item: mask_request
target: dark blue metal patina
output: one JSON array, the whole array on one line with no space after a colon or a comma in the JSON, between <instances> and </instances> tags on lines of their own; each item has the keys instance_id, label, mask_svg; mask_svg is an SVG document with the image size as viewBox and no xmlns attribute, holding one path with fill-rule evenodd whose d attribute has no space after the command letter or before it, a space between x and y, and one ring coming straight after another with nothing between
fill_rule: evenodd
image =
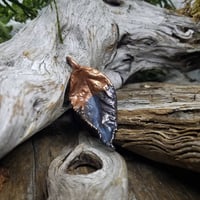
<instances>
[{"instance_id":1,"label":"dark blue metal patina","mask_svg":"<svg viewBox=\"0 0 200 200\"><path fill-rule=\"evenodd\" d=\"M99 136L103 143L110 147L113 147L112 142L114 138L115 133L117 129L117 101L115 89L109 79L103 74L97 70L92 68L88 67L81 66L74 61L71 57L67 57L67 63L71 66L73 70L70 79L70 85L69 98L74 110L91 126L98 132Z\"/></svg>"}]
</instances>

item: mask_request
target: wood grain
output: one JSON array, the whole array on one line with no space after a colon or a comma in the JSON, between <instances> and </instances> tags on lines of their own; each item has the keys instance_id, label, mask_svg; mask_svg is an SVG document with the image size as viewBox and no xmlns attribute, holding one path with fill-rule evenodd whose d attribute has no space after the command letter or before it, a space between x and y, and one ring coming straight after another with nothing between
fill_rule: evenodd
<instances>
[{"instance_id":1,"label":"wood grain","mask_svg":"<svg viewBox=\"0 0 200 200\"><path fill-rule=\"evenodd\" d=\"M42 200L47 199L47 195L46 178L48 170L50 163L55 157L59 155L61 150L68 145L70 147L76 144L76 139L77 135L76 132L77 128L71 124L67 116L67 120L65 119L63 124L63 120L57 121L53 124L26 142L16 148L9 154L7 156L0 160L0 163L2 167L8 170L9 176L7 180L3 185L2 189L0 193L0 199L13 200L11 199L22 200ZM69 130L65 132L60 130L66 129L66 126ZM66 136L70 134L70 137Z\"/></svg>"},{"instance_id":2,"label":"wood grain","mask_svg":"<svg viewBox=\"0 0 200 200\"><path fill-rule=\"evenodd\" d=\"M112 149L107 147L96 139L91 137L85 133L81 131L79 138L79 144L73 149L65 148L60 155L53 160L49 168L47 180L48 184L48 191L49 195L48 200L63 200L67 198L71 200L95 200L93 199L100 200L116 200L114 199L127 200L128 198L128 180L126 164L124 160L117 152ZM83 172L83 167L86 169ZM91 168L93 168L92 173Z\"/></svg>"},{"instance_id":3,"label":"wood grain","mask_svg":"<svg viewBox=\"0 0 200 200\"><path fill-rule=\"evenodd\" d=\"M68 107L63 107L63 103L67 95L66 90L70 76L71 71L69 66L66 62L66 56L72 56L81 66L89 66L104 72L108 77L116 88L121 87L126 81L131 76L136 72L143 69L162 68L168 68L180 70L186 70L198 68L200 60L199 39L200 27L191 19L152 5L140 0L132 0L120 1L115 6L102 0L95 1L93 0L56 0L57 10L54 4L48 6L41 11L38 17L33 20L22 29L10 40L0 45L0 127L0 150L0 159L18 145L54 121L68 109ZM58 23L56 15L56 9L59 14L59 24L61 29L58 34ZM58 35L62 35L63 42L61 44Z\"/></svg>"},{"instance_id":4,"label":"wood grain","mask_svg":"<svg viewBox=\"0 0 200 200\"><path fill-rule=\"evenodd\" d=\"M116 135L116 140L122 147L157 161L179 166L197 171L200 171L200 93L200 85L179 85L163 83L141 83L139 84L134 84L128 85L118 91L118 117L119 129Z\"/></svg>"},{"instance_id":5,"label":"wood grain","mask_svg":"<svg viewBox=\"0 0 200 200\"><path fill-rule=\"evenodd\" d=\"M62 150L68 146L75 147L77 143L76 124L73 126L63 118L59 118L62 122L57 123L49 127L22 144L0 161L1 166L9 171L9 176L7 180L3 185L2 189L0 192L0 199L11 200L43 200L48 199L46 177L50 163L53 160L61 154ZM162 165L126 151L127 150L116 148L118 153L125 158L128 170L129 192L129 200L175 200L199 200L200 196L199 183L200 175L196 173L164 165ZM70 143L66 142L70 139Z\"/></svg>"}]
</instances>

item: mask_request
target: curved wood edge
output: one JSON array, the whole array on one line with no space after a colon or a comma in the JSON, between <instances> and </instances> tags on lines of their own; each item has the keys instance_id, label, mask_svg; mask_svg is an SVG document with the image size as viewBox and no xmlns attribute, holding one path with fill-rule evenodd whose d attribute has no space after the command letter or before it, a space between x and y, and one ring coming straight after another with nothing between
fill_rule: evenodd
<instances>
[{"instance_id":1,"label":"curved wood edge","mask_svg":"<svg viewBox=\"0 0 200 200\"><path fill-rule=\"evenodd\" d=\"M81 133L80 138L80 143L76 148L72 149L65 148L60 156L53 160L49 168L47 181L48 183L48 193L49 195L48 200L54 200L67 198L73 200L77 199L100 200L113 200L117 199L126 200L128 199L128 186L127 169L126 164L123 158L116 152L101 144L90 136L91 137L84 136L84 133ZM85 166L86 170L84 173L79 170ZM93 169L93 172L87 170L91 165Z\"/></svg>"}]
</instances>

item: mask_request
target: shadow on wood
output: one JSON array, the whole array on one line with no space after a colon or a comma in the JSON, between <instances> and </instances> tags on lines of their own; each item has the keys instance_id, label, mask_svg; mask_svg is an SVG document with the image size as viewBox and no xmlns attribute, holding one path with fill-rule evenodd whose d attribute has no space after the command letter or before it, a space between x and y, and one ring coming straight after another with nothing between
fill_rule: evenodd
<instances>
[{"instance_id":1,"label":"shadow on wood","mask_svg":"<svg viewBox=\"0 0 200 200\"><path fill-rule=\"evenodd\" d=\"M13 199L18 200L42 200L47 199L47 189L46 178L50 163L63 152L63 149L66 149L66 145L69 145L69 149L74 149L77 144L77 124L70 123L68 116L64 115L52 125L39 133L32 138L16 148L3 159L0 161L0 165L9 172L9 176L2 186L2 189L0 193L0 199L13 200ZM153 162L129 152L125 151L124 149L120 149L116 146L118 152L125 158L128 169L129 192L130 200L153 200L200 200L200 194L199 187L197 184L200 178L199 174L194 173L190 171L186 171ZM74 166L73 165L68 169L72 171L70 173L77 173L72 170ZM108 169L114 169L113 165ZM82 171L83 175L86 171ZM94 169L92 166L92 172Z\"/></svg>"},{"instance_id":2,"label":"shadow on wood","mask_svg":"<svg viewBox=\"0 0 200 200\"><path fill-rule=\"evenodd\" d=\"M0 192L0 199L11 200L15 199L18 200L47 200L47 189L46 178L50 163L56 158L61 155L64 149L68 146L68 149L75 149L77 145L78 131L77 123L72 123L72 121L68 121L68 113L65 114L53 124L16 148L0 161L0 165L9 172L9 176L2 186L2 190ZM130 200L161 200L199 200L200 198L199 183L200 175L189 171L182 170L153 162L125 150L116 146L118 152L125 158L128 170L128 176ZM76 168L76 161L68 169L69 174L80 172L79 170L82 170L82 175L87 174L86 168L79 167L76 172L72 169ZM94 170L100 166L95 164L95 167L90 165L90 170ZM116 166L109 166L109 170L114 168Z\"/></svg>"}]
</instances>

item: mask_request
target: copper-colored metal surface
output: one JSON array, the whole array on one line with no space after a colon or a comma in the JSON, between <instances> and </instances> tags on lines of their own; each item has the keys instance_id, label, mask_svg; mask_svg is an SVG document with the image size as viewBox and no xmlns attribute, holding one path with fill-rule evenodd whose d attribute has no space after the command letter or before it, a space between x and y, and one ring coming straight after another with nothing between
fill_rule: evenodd
<instances>
[{"instance_id":1,"label":"copper-colored metal surface","mask_svg":"<svg viewBox=\"0 0 200 200\"><path fill-rule=\"evenodd\" d=\"M117 107L116 94L115 89L109 79L103 74L97 70L89 67L85 67L80 65L74 61L71 57L67 57L67 62L73 69L70 80L69 98L73 108L82 118L86 122L97 131L102 142L109 147L113 147L112 142L113 138L117 129Z\"/></svg>"},{"instance_id":2,"label":"copper-colored metal surface","mask_svg":"<svg viewBox=\"0 0 200 200\"><path fill-rule=\"evenodd\" d=\"M106 89L111 83L107 77L97 70L92 68L88 67L81 66L74 61L71 57L67 57L67 61L68 63L72 68L73 69L70 80L70 85L69 98L74 109L77 110L84 107L89 98L99 92L106 90Z\"/></svg>"},{"instance_id":3,"label":"copper-colored metal surface","mask_svg":"<svg viewBox=\"0 0 200 200\"><path fill-rule=\"evenodd\" d=\"M77 69L81 67L78 63L69 56L67 56L66 59L67 63L71 66L72 69Z\"/></svg>"}]
</instances>

